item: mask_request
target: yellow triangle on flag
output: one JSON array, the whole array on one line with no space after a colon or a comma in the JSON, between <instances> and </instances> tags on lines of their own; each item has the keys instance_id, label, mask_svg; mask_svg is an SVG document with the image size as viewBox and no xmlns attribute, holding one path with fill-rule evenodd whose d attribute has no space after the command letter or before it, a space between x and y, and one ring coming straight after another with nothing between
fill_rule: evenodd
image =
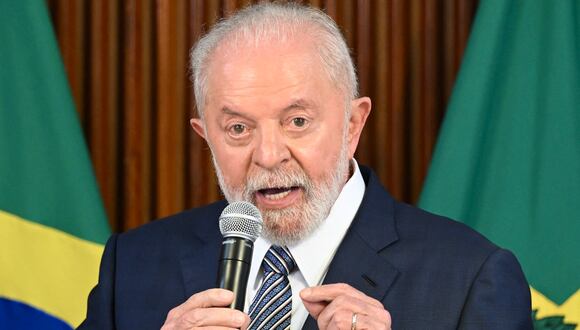
<instances>
[{"instance_id":1,"label":"yellow triangle on flag","mask_svg":"<svg viewBox=\"0 0 580 330\"><path fill-rule=\"evenodd\" d=\"M580 289L573 294L561 305L556 304L540 292L532 287L530 287L532 300L532 310L537 310L536 318L543 318L553 316L564 316L564 323L572 323L580 325Z\"/></svg>"}]
</instances>

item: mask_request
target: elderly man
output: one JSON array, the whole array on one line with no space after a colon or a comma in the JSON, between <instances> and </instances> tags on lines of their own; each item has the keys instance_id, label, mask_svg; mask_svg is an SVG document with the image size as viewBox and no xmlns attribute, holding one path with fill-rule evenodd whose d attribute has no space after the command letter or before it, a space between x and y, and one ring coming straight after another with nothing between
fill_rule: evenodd
<instances>
[{"instance_id":1,"label":"elderly man","mask_svg":"<svg viewBox=\"0 0 580 330\"><path fill-rule=\"evenodd\" d=\"M334 22L319 10L292 4L261 4L249 7L215 26L192 50L192 67L199 118L190 120L193 129L206 140L212 152L221 188L228 201L248 200L258 207L264 218L264 234L256 241L248 286L245 312L227 308L234 298L232 292L216 288L217 262L221 240L216 220L226 204L221 202L182 213L111 238L104 253L99 282L89 298L88 316L81 328L110 329L191 329L195 328L308 329L525 329L531 328L529 290L520 268L512 254L497 247L465 226L394 201L383 188L370 170L358 165L353 158L361 133L371 109L371 99L358 96L355 70L343 38Z\"/></svg>"}]
</instances>

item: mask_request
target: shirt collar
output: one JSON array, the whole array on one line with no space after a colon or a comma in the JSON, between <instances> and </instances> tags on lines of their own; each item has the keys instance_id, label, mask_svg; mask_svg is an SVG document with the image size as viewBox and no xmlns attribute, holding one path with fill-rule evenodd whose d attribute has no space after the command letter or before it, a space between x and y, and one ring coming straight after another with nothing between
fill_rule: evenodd
<instances>
[{"instance_id":1,"label":"shirt collar","mask_svg":"<svg viewBox=\"0 0 580 330\"><path fill-rule=\"evenodd\" d=\"M294 245L288 247L295 261L298 268L304 277L309 286L315 286L321 283L333 257L357 212L364 195L365 183L357 163L353 158L352 160L353 174L343 187L337 199L331 209L328 216L314 232L310 236ZM254 256L253 260L263 260L267 251L272 244L261 236L256 241L254 247ZM249 277L252 278L258 274L252 272Z\"/></svg>"}]
</instances>

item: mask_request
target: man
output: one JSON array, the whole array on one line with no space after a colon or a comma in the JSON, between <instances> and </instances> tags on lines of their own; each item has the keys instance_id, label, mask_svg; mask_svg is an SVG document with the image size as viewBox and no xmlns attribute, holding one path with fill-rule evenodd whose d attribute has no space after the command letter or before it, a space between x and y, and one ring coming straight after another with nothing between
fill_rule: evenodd
<instances>
[{"instance_id":1,"label":"man","mask_svg":"<svg viewBox=\"0 0 580 330\"><path fill-rule=\"evenodd\" d=\"M264 217L264 234L256 241L248 288L245 312L226 308L234 298L231 292L215 288L220 240L217 218L225 206L223 202L192 210L111 238L104 252L99 283L90 295L87 319L80 328L154 329L235 328L315 329L531 329L529 290L519 265L512 254L495 246L465 226L394 201L383 188L370 170L358 166L353 157L363 128L371 109L371 99L358 96L355 71L343 38L334 22L320 11L292 4L262 4L247 8L217 25L197 44L191 55L195 94L200 117L190 121L193 129L207 141L212 153L221 188L228 201L246 200L256 204Z\"/></svg>"}]
</instances>

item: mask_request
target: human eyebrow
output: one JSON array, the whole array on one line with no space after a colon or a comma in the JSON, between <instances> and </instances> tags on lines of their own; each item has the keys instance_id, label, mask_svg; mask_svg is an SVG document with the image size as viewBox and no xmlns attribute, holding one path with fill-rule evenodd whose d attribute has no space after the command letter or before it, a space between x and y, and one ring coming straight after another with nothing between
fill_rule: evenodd
<instances>
[{"instance_id":1,"label":"human eyebrow","mask_svg":"<svg viewBox=\"0 0 580 330\"><path fill-rule=\"evenodd\" d=\"M221 109L223 114L235 116L243 116L242 114L229 108L225 106Z\"/></svg>"},{"instance_id":2,"label":"human eyebrow","mask_svg":"<svg viewBox=\"0 0 580 330\"><path fill-rule=\"evenodd\" d=\"M226 106L225 106L223 107L222 107L221 111L224 115L232 117L240 117L249 120L251 120L251 118L245 114L242 113L234 110Z\"/></svg>"},{"instance_id":3,"label":"human eyebrow","mask_svg":"<svg viewBox=\"0 0 580 330\"><path fill-rule=\"evenodd\" d=\"M283 109L283 112L286 112L297 109L306 109L313 108L312 104L309 102L303 99L299 99L293 102L288 106Z\"/></svg>"}]
</instances>

